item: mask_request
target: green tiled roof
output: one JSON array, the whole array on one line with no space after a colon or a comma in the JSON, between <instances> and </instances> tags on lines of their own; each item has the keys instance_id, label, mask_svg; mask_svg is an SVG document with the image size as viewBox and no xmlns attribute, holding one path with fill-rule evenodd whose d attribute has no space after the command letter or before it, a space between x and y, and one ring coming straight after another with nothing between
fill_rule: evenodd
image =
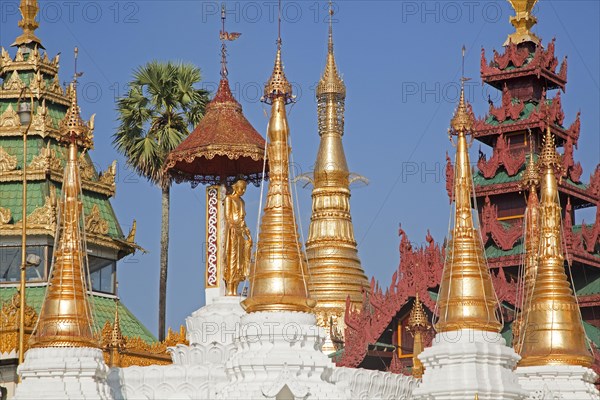
<instances>
[{"instance_id":1,"label":"green tiled roof","mask_svg":"<svg viewBox=\"0 0 600 400\"><path fill-rule=\"evenodd\" d=\"M120 302L119 309L120 324L123 335L131 338L135 337L139 337L148 343L153 343L157 340L144 325ZM89 295L94 318L95 328L101 330L107 322L114 323L115 303L113 299L95 295ZM35 309L39 313L45 294L46 286L40 287L29 287L26 291L26 300L27 304ZM0 302L4 303L9 301L17 291L17 287L6 287L0 286Z\"/></svg>"},{"instance_id":2,"label":"green tiled roof","mask_svg":"<svg viewBox=\"0 0 600 400\"><path fill-rule=\"evenodd\" d=\"M94 205L98 206L102 218L108 222L109 228L109 236L120 239L124 236L113 209L107 196L84 190L83 195L84 213L90 213ZM13 223L22 219L21 201L22 197L22 186L20 182L5 182L0 184L0 207L11 209ZM27 208L28 215L46 202L44 198L50 194L50 181L28 181ZM22 167L22 138L0 138L0 145L11 155L17 156L18 168ZM31 137L27 143L27 164L48 144L41 137ZM49 146L56 152L56 157L64 162L65 149L52 139ZM53 182L57 196L60 196L61 184ZM87 163L92 163L91 158L86 154Z\"/></svg>"},{"instance_id":3,"label":"green tiled roof","mask_svg":"<svg viewBox=\"0 0 600 400\"><path fill-rule=\"evenodd\" d=\"M527 120L533 111L538 107L536 103L531 102L527 102L524 104L524 108L517 120L507 119L501 123L496 119L493 115L489 114L485 121L486 124L493 126L497 126L501 124L511 124L517 121Z\"/></svg>"},{"instance_id":4,"label":"green tiled roof","mask_svg":"<svg viewBox=\"0 0 600 400\"><path fill-rule=\"evenodd\" d=\"M600 347L600 329L592 325L585 321L582 321L586 334L591 341L598 347ZM512 331L512 323L506 325L506 329L500 334L506 339L507 345L512 347L512 340L513 336Z\"/></svg>"},{"instance_id":5,"label":"green tiled roof","mask_svg":"<svg viewBox=\"0 0 600 400\"><path fill-rule=\"evenodd\" d=\"M87 191L83 191L83 198L84 212L87 214L91 212L93 206L97 205L99 209L101 217L108 222L109 230L108 235L117 239L122 239L124 236L110 202L105 196L95 193ZM0 184L0 207L7 208L11 210L13 222L22 220L22 184L19 182L9 182ZM27 209L28 215L37 208L43 206L45 199L49 194L50 182L29 182L27 186L28 191L27 196ZM56 193L58 199L61 194L61 188L59 184L53 183L56 188Z\"/></svg>"},{"instance_id":6,"label":"green tiled roof","mask_svg":"<svg viewBox=\"0 0 600 400\"><path fill-rule=\"evenodd\" d=\"M523 245L520 241L515 244L512 249L508 250L503 250L499 248L494 245L487 246L485 250L486 256L488 258L494 258L506 256L511 256L523 254L524 250L523 249Z\"/></svg>"},{"instance_id":7,"label":"green tiled roof","mask_svg":"<svg viewBox=\"0 0 600 400\"><path fill-rule=\"evenodd\" d=\"M592 325L585 321L583 321L584 329L589 339L598 347L600 347L600 329Z\"/></svg>"},{"instance_id":8,"label":"green tiled roof","mask_svg":"<svg viewBox=\"0 0 600 400\"><path fill-rule=\"evenodd\" d=\"M22 184L15 182L9 182L0 184L0 207L11 209L13 223L22 220ZM48 193L48 185L44 182L29 182L27 186L27 213L29 214L37 208L42 206Z\"/></svg>"},{"instance_id":9,"label":"green tiled roof","mask_svg":"<svg viewBox=\"0 0 600 400\"><path fill-rule=\"evenodd\" d=\"M581 296L592 295L600 293L600 277L599 277L578 290L576 295Z\"/></svg>"}]
</instances>

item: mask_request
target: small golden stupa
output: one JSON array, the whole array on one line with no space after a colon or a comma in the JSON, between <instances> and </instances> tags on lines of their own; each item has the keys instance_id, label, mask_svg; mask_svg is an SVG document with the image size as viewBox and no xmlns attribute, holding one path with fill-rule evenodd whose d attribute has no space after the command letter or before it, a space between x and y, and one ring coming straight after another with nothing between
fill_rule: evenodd
<instances>
[{"instance_id":1,"label":"small golden stupa","mask_svg":"<svg viewBox=\"0 0 600 400\"><path fill-rule=\"evenodd\" d=\"M565 260L563 252L563 241L561 223L561 209L558 193L558 181L560 174L561 162L555 148L554 138L548 126L538 164L541 181L540 220L538 249L532 248L534 255L527 253L527 259L537 256L537 269L533 283L525 288L531 290L531 294L525 297L528 301L525 305L525 319L521 330L520 367L551 365L576 365L590 367L594 359L589 350L579 307L570 285L565 269Z\"/></svg>"},{"instance_id":2,"label":"small golden stupa","mask_svg":"<svg viewBox=\"0 0 600 400\"><path fill-rule=\"evenodd\" d=\"M62 140L68 144L68 153L62 189L57 246L55 252L52 272L47 291L40 313L39 321L31 339L33 347L100 347L94 334L92 315L88 298L85 266L86 250L83 232L84 227L81 198L81 184L78 147L87 148L91 147L92 127L82 120L77 99L76 79L70 86L71 105L60 125Z\"/></svg>"},{"instance_id":3,"label":"small golden stupa","mask_svg":"<svg viewBox=\"0 0 600 400\"><path fill-rule=\"evenodd\" d=\"M291 150L288 139L289 129L285 106L293 101L292 87L285 75L281 55L281 36L277 43L277 52L273 72L265 88L263 101L271 106L271 114L267 131L268 142L267 151L270 175L265 207L261 220L255 260L251 268L249 279L250 285L249 297L242 303L248 313L263 311L287 311L310 312L316 303L309 299L307 283L308 272L298 233L291 195L289 173L289 155Z\"/></svg>"},{"instance_id":4,"label":"small golden stupa","mask_svg":"<svg viewBox=\"0 0 600 400\"><path fill-rule=\"evenodd\" d=\"M446 260L438 297L438 307L439 317L434 327L438 333L466 329L495 332L500 332L502 326L497 315L497 302L479 231L475 229L472 214L473 210L471 205L473 181L468 151L467 135L472 133L474 117L465 100L463 77L459 104L451 123L450 135L457 137L457 146L453 195L455 210L452 232L447 246Z\"/></svg>"}]
</instances>

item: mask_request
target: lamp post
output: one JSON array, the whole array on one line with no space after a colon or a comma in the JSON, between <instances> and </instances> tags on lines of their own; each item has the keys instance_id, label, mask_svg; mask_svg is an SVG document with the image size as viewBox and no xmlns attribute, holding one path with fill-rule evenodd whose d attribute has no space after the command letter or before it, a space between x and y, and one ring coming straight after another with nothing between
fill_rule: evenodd
<instances>
[{"instance_id":1,"label":"lamp post","mask_svg":"<svg viewBox=\"0 0 600 400\"><path fill-rule=\"evenodd\" d=\"M27 126L23 133L23 153L22 176L22 224L20 280L19 331L19 350L18 364L22 364L24 359L25 309L26 274L27 260L26 248L27 210L27 135L31 127L34 104L34 95L29 87L23 87L20 92L17 104L17 111L20 120L21 126ZM20 103L26 92L29 94L30 102Z\"/></svg>"}]
</instances>

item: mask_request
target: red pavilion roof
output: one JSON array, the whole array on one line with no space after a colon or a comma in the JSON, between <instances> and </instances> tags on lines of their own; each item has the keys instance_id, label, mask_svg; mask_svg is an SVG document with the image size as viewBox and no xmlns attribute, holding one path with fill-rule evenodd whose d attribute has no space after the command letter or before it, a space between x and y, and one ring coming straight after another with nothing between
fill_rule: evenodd
<instances>
[{"instance_id":1,"label":"red pavilion roof","mask_svg":"<svg viewBox=\"0 0 600 400\"><path fill-rule=\"evenodd\" d=\"M170 153L166 161L166 169L174 178L177 182L190 181L194 186L200 183L209 184L216 184L228 182L241 178L257 183L262 179L265 147L265 140L253 127L243 114L242 107L232 95L227 78L222 78L218 90L214 98L207 106L205 115L192 133L174 150Z\"/></svg>"}]
</instances>

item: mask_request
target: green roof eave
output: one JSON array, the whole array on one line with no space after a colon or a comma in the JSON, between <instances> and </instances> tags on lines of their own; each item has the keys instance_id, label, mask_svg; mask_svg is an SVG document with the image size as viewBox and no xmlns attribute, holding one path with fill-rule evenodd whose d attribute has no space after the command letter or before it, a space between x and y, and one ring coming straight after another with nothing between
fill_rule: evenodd
<instances>
[{"instance_id":1,"label":"green roof eave","mask_svg":"<svg viewBox=\"0 0 600 400\"><path fill-rule=\"evenodd\" d=\"M150 344L155 343L156 339L152 334L135 316L122 302L118 302L120 323L122 334L130 338L138 337ZM115 311L115 299L96 294L88 294L90 301L94 318L95 327L99 332L107 322L113 324ZM33 286L26 289L26 304L34 308L38 314L39 313L45 296L46 286ZM17 287L7 286L0 286L0 303L8 303L17 291Z\"/></svg>"}]
</instances>

